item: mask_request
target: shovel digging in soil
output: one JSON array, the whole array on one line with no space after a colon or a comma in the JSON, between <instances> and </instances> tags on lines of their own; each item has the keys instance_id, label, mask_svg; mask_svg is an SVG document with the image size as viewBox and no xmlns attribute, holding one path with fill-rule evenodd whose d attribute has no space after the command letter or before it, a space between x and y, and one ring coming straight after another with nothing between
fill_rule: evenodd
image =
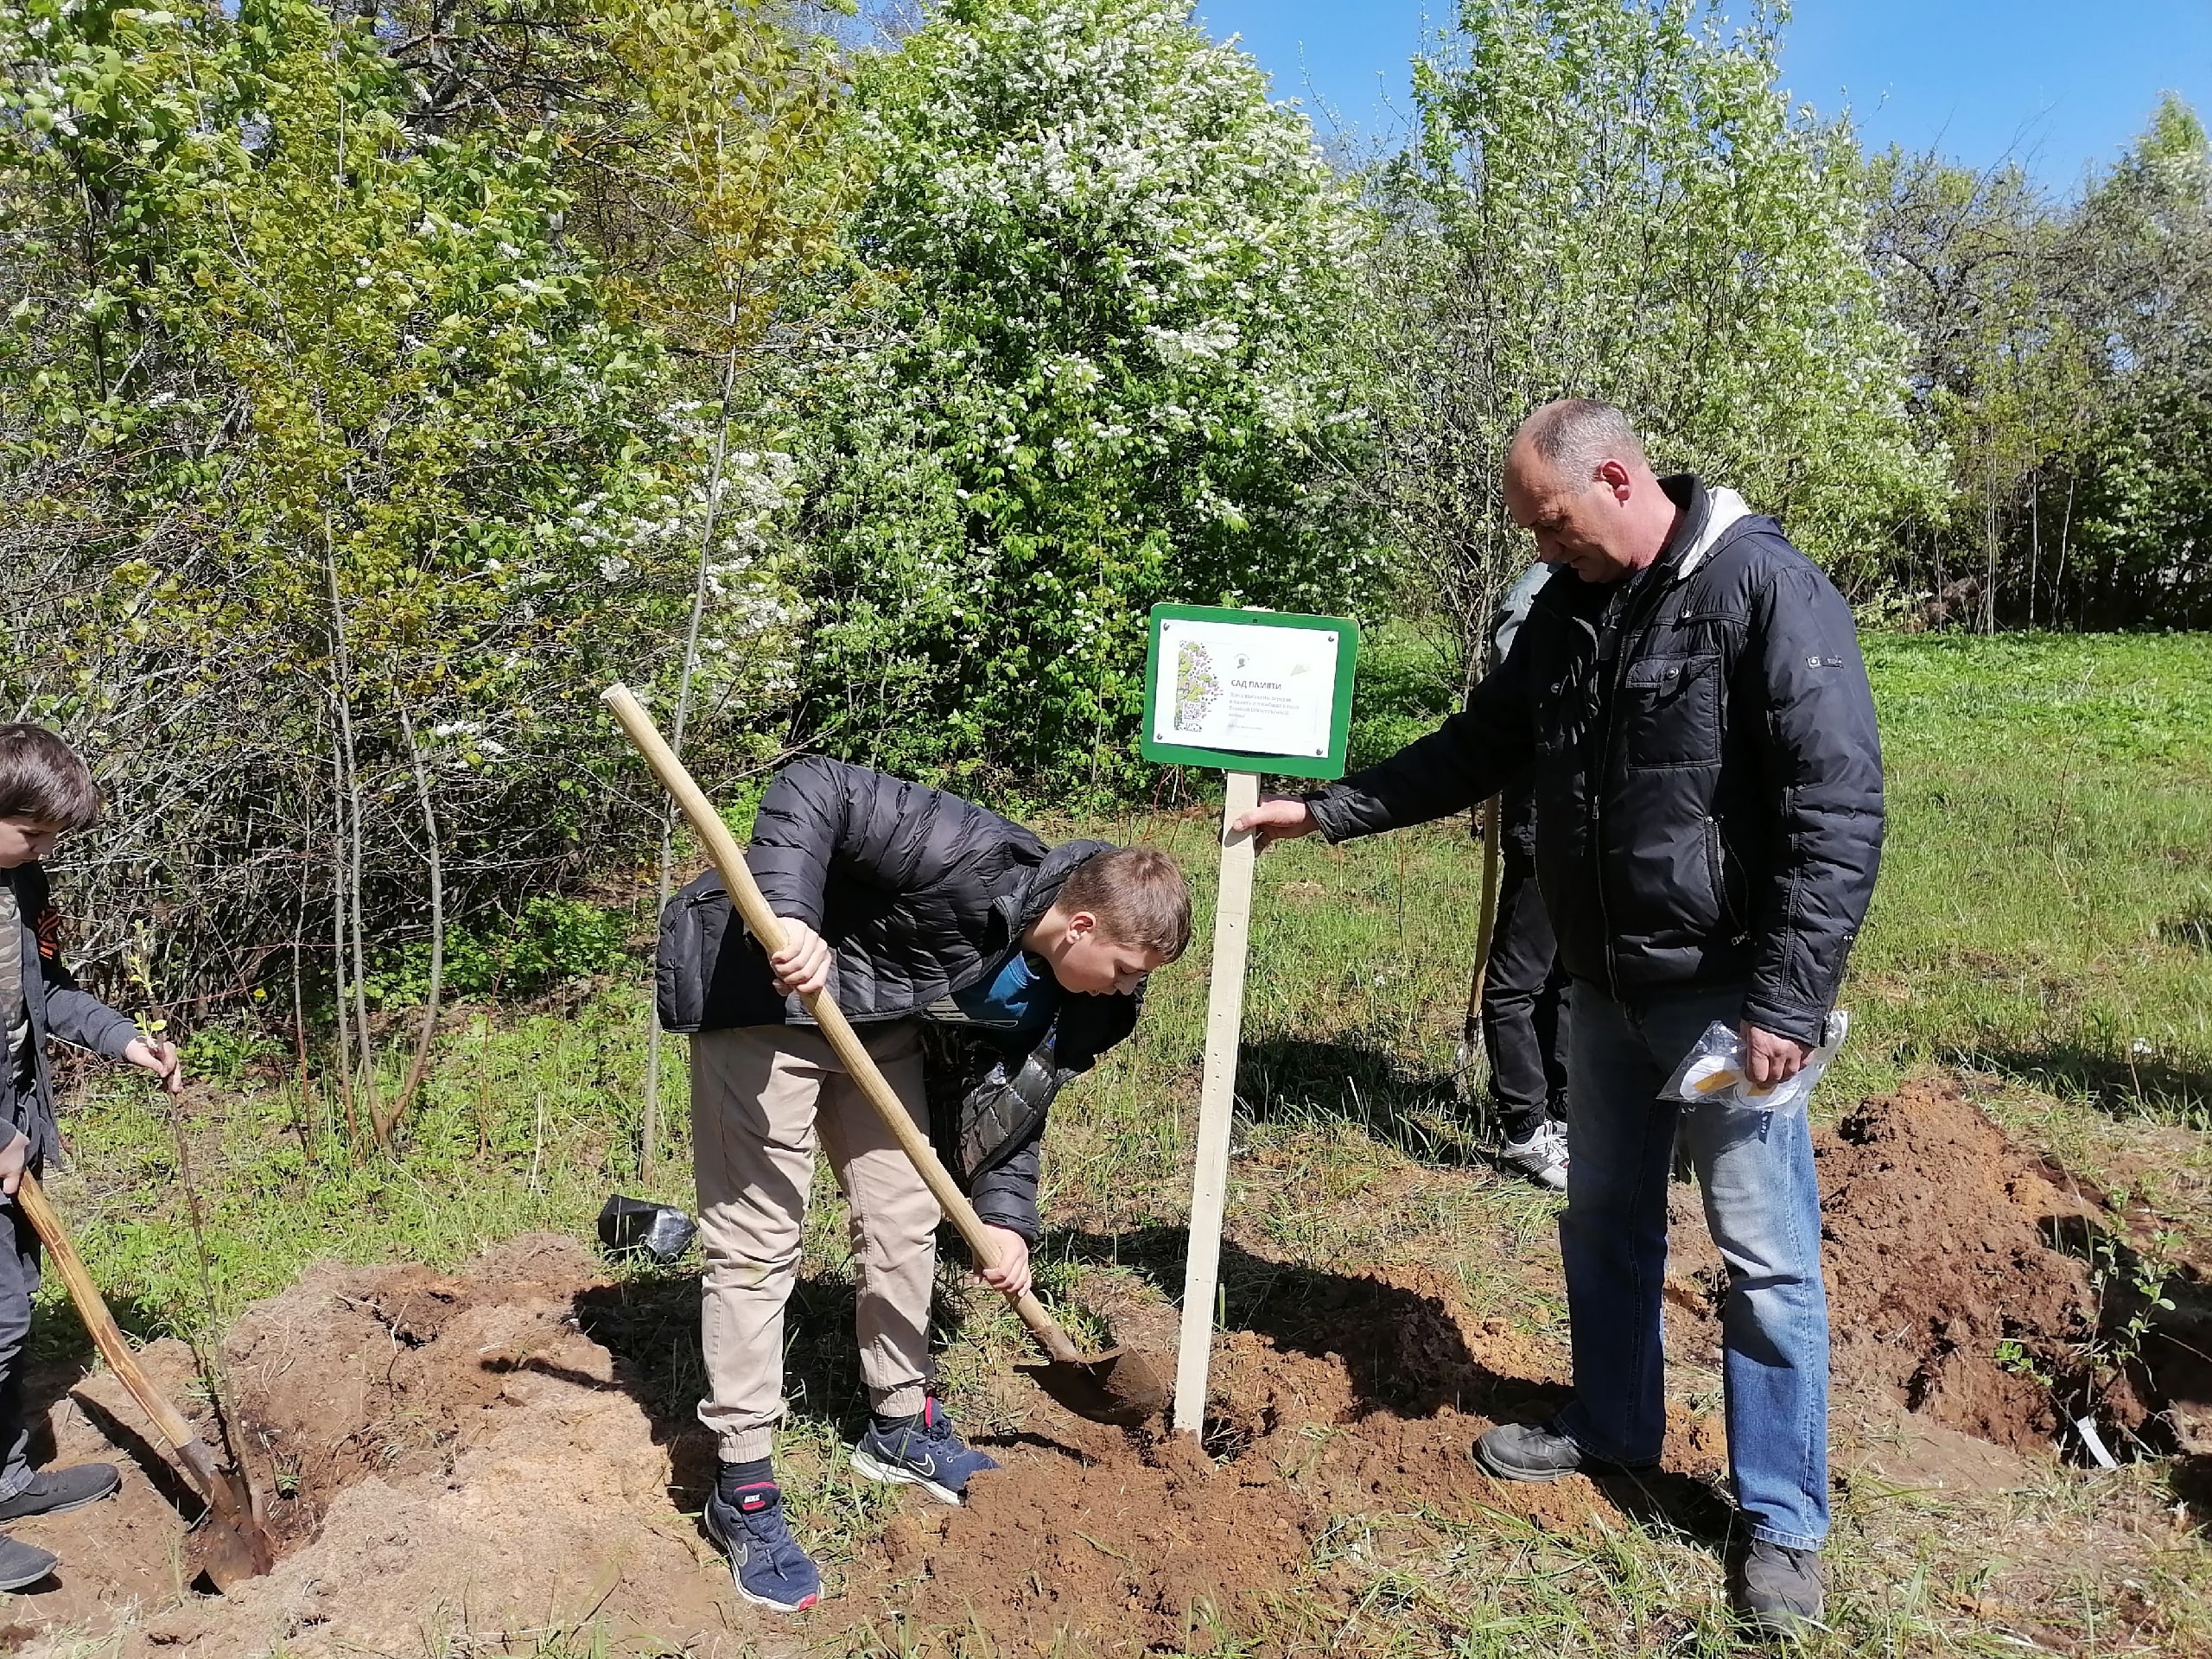
<instances>
[{"instance_id":1,"label":"shovel digging in soil","mask_svg":"<svg viewBox=\"0 0 2212 1659\"><path fill-rule=\"evenodd\" d=\"M219 1592L270 1571L275 1563L275 1542L263 1522L257 1497L239 1467L223 1465L178 1411L155 1388L137 1362L67 1233L35 1177L26 1169L14 1198L53 1258L98 1349L182 1464L208 1506L196 1554L200 1569Z\"/></svg>"},{"instance_id":2,"label":"shovel digging in soil","mask_svg":"<svg viewBox=\"0 0 2212 1659\"><path fill-rule=\"evenodd\" d=\"M1165 1410L1169 1395L1157 1370L1139 1354L1116 1349L1096 1356L1083 1353L1031 1292L1009 1298L1015 1312L1050 1356L1046 1363L1019 1367L1060 1405L1089 1420L1121 1426L1138 1426ZM628 688L617 683L603 693L603 700L688 820L717 868L749 932L771 956L785 946L784 929L763 898L734 838ZM950 1176L826 989L802 999L824 1037L981 1262L995 1262L997 1250L974 1208Z\"/></svg>"}]
</instances>

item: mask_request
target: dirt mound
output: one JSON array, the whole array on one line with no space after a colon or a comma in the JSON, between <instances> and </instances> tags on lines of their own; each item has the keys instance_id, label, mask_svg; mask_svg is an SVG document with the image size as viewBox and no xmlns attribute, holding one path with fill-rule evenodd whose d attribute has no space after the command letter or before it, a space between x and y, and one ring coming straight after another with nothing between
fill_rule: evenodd
<instances>
[{"instance_id":1,"label":"dirt mound","mask_svg":"<svg viewBox=\"0 0 2212 1659\"><path fill-rule=\"evenodd\" d=\"M1540 1354L1502 1322L1465 1319L1445 1284L1424 1274L1312 1275L1268 1331L1229 1332L1217 1339L1205 1452L1186 1439L1141 1441L1084 1422L1043 1402L1014 1443L992 1447L1005 1468L976 1479L968 1509L902 1516L853 1580L853 1610L841 1616L886 1637L901 1623L986 1630L997 1648L1128 1655L1230 1648L1257 1612L1294 1591L1320 1606L1345 1608L1394 1544L1386 1533L1363 1559L1331 1567L1325 1542L1332 1516L1416 1511L1465 1513L1479 1504L1565 1534L1599 1529L1618 1511L1642 1511L1710 1529L1726 1513L1710 1484L1721 1468L1718 1425L1681 1417L1670 1425L1667 1474L1603 1487L1579 1478L1545 1487L1491 1482L1470 1462L1471 1442L1501 1416L1541 1415L1564 1398L1557 1354ZM1125 1341L1144 1329L1144 1309L1109 1296L1116 1333Z\"/></svg>"},{"instance_id":2,"label":"dirt mound","mask_svg":"<svg viewBox=\"0 0 2212 1659\"><path fill-rule=\"evenodd\" d=\"M1679 1424L1666 1479L1621 1495L1576 1480L1552 1487L1501 1487L1474 1470L1466 1449L1493 1417L1542 1412L1560 1396L1557 1361L1497 1324L1467 1320L1443 1281L1338 1275L1282 1262L1267 1326L1220 1338L1206 1443L1135 1438L1073 1418L1031 1390L1019 1431L986 1442L1002 1465L958 1511L909 1501L883 1535L830 1576L843 1592L796 1624L744 1607L692 1519L710 1474L710 1452L677 1395L696 1378L647 1374L689 1339L696 1318L696 1282L608 1283L602 1265L571 1240L542 1236L516 1240L454 1275L410 1267L320 1267L240 1320L227 1351L234 1398L284 1552L276 1571L218 1599L191 1594L178 1510L194 1506L132 1429L137 1413L106 1375L82 1380L53 1414L60 1458L133 1457L121 1501L20 1529L65 1558L61 1586L12 1604L10 1638L56 1648L103 1636L118 1655L332 1655L368 1651L541 1650L586 1624L615 1651L777 1652L907 1622L985 1630L1000 1647L1065 1641L1071 1651L1206 1650L1286 1592L1345 1605L1375 1557L1331 1568L1323 1543L1332 1514L1489 1506L1567 1532L1643 1503L1711 1505L1719 1440L1708 1425ZM1172 1334L1173 1315L1156 1290L1101 1273L1093 1286L1122 1334L1157 1348ZM191 1395L190 1356L163 1343L146 1351L150 1370L175 1398Z\"/></svg>"},{"instance_id":3,"label":"dirt mound","mask_svg":"<svg viewBox=\"0 0 2212 1659\"><path fill-rule=\"evenodd\" d=\"M2033 1372L2087 1397L2094 1385L2082 1352L2098 1335L2101 1310L2088 1263L2052 1246L2063 1236L2086 1244L2096 1223L2093 1210L2052 1179L2058 1173L2027 1155L1954 1087L1919 1084L1891 1098L1864 1103L1819 1147L1829 1287L1840 1370L1885 1382L1910 1410L1944 1427L2021 1450L2050 1448L2062 1428L2053 1389ZM2139 1431L2149 1414L2126 1377L2113 1377L2098 1403L2101 1414L2125 1429Z\"/></svg>"},{"instance_id":4,"label":"dirt mound","mask_svg":"<svg viewBox=\"0 0 2212 1659\"><path fill-rule=\"evenodd\" d=\"M2116 1449L2171 1450L2179 1370L2163 1364L2164 1340L2156 1326L2128 1343L2127 1320L2147 1306L2135 1283L2140 1262L2135 1245L2092 1191L2019 1147L1949 1082L1914 1082L1893 1096L1865 1101L1815 1141L1823 1209L1823 1255L1839 1384L1874 1385L1921 1423L2025 1452L2082 1454L2070 1420L2091 1413ZM1726 1280L1715 1255L1695 1224L1677 1230L1676 1289L1690 1281L1697 1291L1669 1299L1707 1322L1707 1339Z\"/></svg>"},{"instance_id":5,"label":"dirt mound","mask_svg":"<svg viewBox=\"0 0 2212 1659\"><path fill-rule=\"evenodd\" d=\"M64 1557L61 1587L16 1604L16 1622L57 1637L114 1630L121 1654L320 1654L390 1649L396 1635L432 1652L535 1641L581 1621L712 1649L729 1630L720 1566L671 1501L671 1454L611 1353L577 1329L576 1300L604 1272L574 1241L544 1235L514 1240L457 1277L416 1268L315 1267L290 1289L243 1317L227 1349L234 1397L284 1553L275 1572L213 1599L186 1589L175 1514L127 1471L124 1500L20 1529ZM130 1431L137 1412L105 1374L78 1386L78 1408L56 1413L57 1450L64 1459L109 1455L101 1435L141 1452L140 1471L162 1471ZM173 1397L188 1389L189 1357L166 1343L147 1354Z\"/></svg>"}]
</instances>

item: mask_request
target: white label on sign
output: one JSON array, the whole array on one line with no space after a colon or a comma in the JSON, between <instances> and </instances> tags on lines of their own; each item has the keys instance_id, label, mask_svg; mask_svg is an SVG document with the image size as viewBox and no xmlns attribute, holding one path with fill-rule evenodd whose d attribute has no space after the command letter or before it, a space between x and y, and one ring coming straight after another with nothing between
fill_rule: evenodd
<instances>
[{"instance_id":1,"label":"white label on sign","mask_svg":"<svg viewBox=\"0 0 2212 1659\"><path fill-rule=\"evenodd\" d=\"M1153 741L1290 757L1325 757L1329 751L1339 636L1336 630L1167 619L1161 622Z\"/></svg>"}]
</instances>

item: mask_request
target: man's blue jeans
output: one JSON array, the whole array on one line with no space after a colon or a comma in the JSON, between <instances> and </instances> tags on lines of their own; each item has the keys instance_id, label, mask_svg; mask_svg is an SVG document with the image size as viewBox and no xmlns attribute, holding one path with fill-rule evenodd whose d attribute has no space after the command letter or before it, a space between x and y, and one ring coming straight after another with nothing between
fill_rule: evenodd
<instances>
[{"instance_id":1,"label":"man's blue jeans","mask_svg":"<svg viewBox=\"0 0 2212 1659\"><path fill-rule=\"evenodd\" d=\"M1667 1253L1668 1188L1678 1127L1701 1190L1707 1220L1730 1274L1722 1319L1726 1428L1735 1496L1755 1537L1800 1549L1817 1548L1829 1529L1827 1439L1829 1331L1819 1257L1821 1226L1815 1166L1805 1113L1769 1114L1719 1103L1685 1106L1656 1098L1669 1076L1712 1020L1738 1023L1745 988L1702 989L1623 1005L1592 983L1575 982L1568 1061L1570 1177L1560 1233L1570 1310L1575 1397L1557 1424L1586 1454L1633 1466L1657 1460L1665 1431L1661 1313Z\"/></svg>"}]
</instances>

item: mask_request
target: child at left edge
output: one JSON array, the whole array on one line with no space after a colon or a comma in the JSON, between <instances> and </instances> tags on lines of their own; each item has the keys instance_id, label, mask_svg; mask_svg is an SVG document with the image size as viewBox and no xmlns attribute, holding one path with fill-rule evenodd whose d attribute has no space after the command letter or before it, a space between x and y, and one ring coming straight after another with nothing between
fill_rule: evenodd
<instances>
[{"instance_id":1,"label":"child at left edge","mask_svg":"<svg viewBox=\"0 0 2212 1659\"><path fill-rule=\"evenodd\" d=\"M59 919L41 863L63 836L89 825L99 815L99 796L86 765L62 739L35 725L0 723L0 1027L6 1049L0 1058L0 1525L84 1507L112 1495L121 1482L115 1466L100 1463L35 1471L27 1461L30 1436L22 1406L22 1363L40 1274L38 1237L13 1198L26 1169L38 1174L59 1139L45 1046L49 1035L151 1073L174 1096L182 1087L175 1046L149 1040L133 1022L79 988L58 954ZM52 1553L0 1532L0 1592L22 1591L48 1577L59 1562Z\"/></svg>"}]
</instances>

